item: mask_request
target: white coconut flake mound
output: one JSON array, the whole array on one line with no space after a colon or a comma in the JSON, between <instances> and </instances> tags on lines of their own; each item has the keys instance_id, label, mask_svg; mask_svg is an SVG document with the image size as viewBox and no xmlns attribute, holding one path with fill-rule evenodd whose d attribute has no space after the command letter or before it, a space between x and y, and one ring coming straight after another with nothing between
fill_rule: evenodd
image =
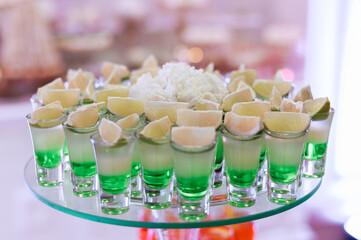
<instances>
[{"instance_id":1,"label":"white coconut flake mound","mask_svg":"<svg viewBox=\"0 0 361 240\"><path fill-rule=\"evenodd\" d=\"M148 73L143 75L138 79L137 83L131 86L129 96L135 98L141 98L146 100L155 101L191 102L197 99L204 99L219 103L221 103L223 98L228 93L222 81L217 75L210 73L206 73L201 69L197 69L185 63L166 63L159 72L158 76L154 78Z\"/></svg>"}]
</instances>

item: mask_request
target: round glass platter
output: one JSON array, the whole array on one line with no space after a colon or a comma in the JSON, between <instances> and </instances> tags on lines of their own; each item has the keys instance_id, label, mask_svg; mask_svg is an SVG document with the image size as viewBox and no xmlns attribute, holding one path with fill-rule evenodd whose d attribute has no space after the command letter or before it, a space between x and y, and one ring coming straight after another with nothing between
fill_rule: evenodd
<instances>
[{"instance_id":1,"label":"round glass platter","mask_svg":"<svg viewBox=\"0 0 361 240\"><path fill-rule=\"evenodd\" d=\"M177 215L177 209L175 203L170 208L163 210L150 210L142 206L141 199L136 199L131 201L131 205L129 211L120 215L108 215L101 212L100 207L99 197L81 198L73 195L71 181L69 172L65 173L65 178L62 186L54 187L42 187L37 184L34 162L32 157L26 165L24 171L25 182L35 197L47 205L62 212L78 217L98 222L124 226L146 228L172 229L181 228L198 228L220 226L247 222L275 215L296 207L307 200L317 191L321 184L321 179L312 179L302 178L302 184L297 193L297 201L288 205L280 205L272 203L267 200L267 191L258 192L255 206L247 208L239 208L228 205L226 199L226 185L224 181L221 187L214 189L214 197L211 203L209 216L205 220L194 222L187 222L180 219Z\"/></svg>"}]
</instances>

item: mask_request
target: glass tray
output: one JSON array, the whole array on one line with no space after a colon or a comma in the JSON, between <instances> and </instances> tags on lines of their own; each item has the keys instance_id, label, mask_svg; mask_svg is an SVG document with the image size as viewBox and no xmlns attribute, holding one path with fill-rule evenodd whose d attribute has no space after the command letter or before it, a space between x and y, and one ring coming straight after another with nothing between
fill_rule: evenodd
<instances>
[{"instance_id":1,"label":"glass tray","mask_svg":"<svg viewBox=\"0 0 361 240\"><path fill-rule=\"evenodd\" d=\"M177 209L174 204L170 208L163 210L149 210L142 206L141 199L132 200L130 208L128 212L120 215L108 215L101 212L99 200L98 196L87 198L81 198L73 195L70 177L70 173L65 173L65 177L63 185L58 187L42 187L37 184L34 162L32 157L26 165L24 171L25 182L35 197L47 205L62 212L78 217L98 222L124 226L147 228L174 228L198 228L220 226L247 222L275 215L293 208L299 205L307 200L317 191L321 184L322 179L311 179L303 178L301 188L298 190L296 202L288 205L278 205L268 201L266 191L259 192L257 196L256 204L248 208L238 208L228 205L226 201L226 185L224 181L221 187L215 189L214 197L211 203L210 212L209 216L204 220L196 222L186 222L180 219L177 215Z\"/></svg>"}]
</instances>

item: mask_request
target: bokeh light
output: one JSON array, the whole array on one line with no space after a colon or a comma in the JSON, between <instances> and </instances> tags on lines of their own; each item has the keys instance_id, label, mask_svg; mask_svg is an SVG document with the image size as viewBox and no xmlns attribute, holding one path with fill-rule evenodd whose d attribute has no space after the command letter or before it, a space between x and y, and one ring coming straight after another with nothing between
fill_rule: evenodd
<instances>
[{"instance_id":1,"label":"bokeh light","mask_svg":"<svg viewBox=\"0 0 361 240\"><path fill-rule=\"evenodd\" d=\"M187 54L189 61L191 61L193 63L198 63L202 61L204 56L202 49L201 49L197 47L193 47L189 49Z\"/></svg>"}]
</instances>

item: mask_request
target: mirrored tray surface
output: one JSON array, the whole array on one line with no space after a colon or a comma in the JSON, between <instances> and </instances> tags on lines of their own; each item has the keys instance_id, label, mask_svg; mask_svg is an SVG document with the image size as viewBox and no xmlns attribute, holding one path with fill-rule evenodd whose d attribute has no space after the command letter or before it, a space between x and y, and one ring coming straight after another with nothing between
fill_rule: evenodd
<instances>
[{"instance_id":1,"label":"mirrored tray surface","mask_svg":"<svg viewBox=\"0 0 361 240\"><path fill-rule=\"evenodd\" d=\"M246 208L239 208L228 205L226 201L226 185L224 181L222 186L214 190L214 197L211 203L210 212L209 216L204 220L196 222L187 222L180 219L177 215L177 209L174 204L170 208L163 210L150 210L142 206L141 199L132 200L129 211L120 215L108 215L101 212L99 200L98 196L87 198L81 198L73 195L70 177L70 173L65 173L65 179L63 185L58 187L42 187L37 184L34 162L32 157L26 165L24 171L25 182L35 197L47 205L53 208L68 214L93 221L117 225L146 228L196 228L220 226L247 222L267 217L284 212L297 206L309 199L318 189L321 184L322 179L311 179L303 178L302 185L298 190L296 202L286 205L279 205L272 203L267 200L267 191L258 192L256 203L254 206Z\"/></svg>"}]
</instances>

